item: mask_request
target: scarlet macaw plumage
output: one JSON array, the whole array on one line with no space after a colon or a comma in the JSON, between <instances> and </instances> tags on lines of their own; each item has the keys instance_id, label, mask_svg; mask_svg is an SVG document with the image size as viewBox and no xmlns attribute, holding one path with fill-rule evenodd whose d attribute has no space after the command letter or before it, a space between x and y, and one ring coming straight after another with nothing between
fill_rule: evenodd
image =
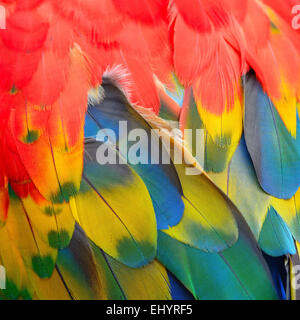
<instances>
[{"instance_id":1,"label":"scarlet macaw plumage","mask_svg":"<svg viewBox=\"0 0 300 320\"><path fill-rule=\"evenodd\" d=\"M239 0L64 0L4 0L0 3L5 9L5 29L0 30L0 236L0 263L6 270L5 288L0 290L0 299L176 299L180 298L211 299L274 299L298 296L294 287L287 293L271 264L283 255L289 260L293 280L293 266L297 261L300 238L300 140L299 136L300 56L300 35L292 26L292 9L300 1ZM146 134L146 143L134 149L134 138L126 142L138 159L147 150L145 161L134 161L123 147L125 136L119 130L120 122L126 123L127 131L140 130ZM152 131L163 129L155 138L168 161L154 164L148 161L155 152L150 148ZM192 129L192 137L202 128L203 138L200 146L189 139L186 129ZM103 149L117 161L113 164L99 161L98 153ZM171 134L174 127L181 131L179 138ZM175 158L183 154L183 162L178 163ZM99 132L107 138L99 141Z\"/></svg>"}]
</instances>

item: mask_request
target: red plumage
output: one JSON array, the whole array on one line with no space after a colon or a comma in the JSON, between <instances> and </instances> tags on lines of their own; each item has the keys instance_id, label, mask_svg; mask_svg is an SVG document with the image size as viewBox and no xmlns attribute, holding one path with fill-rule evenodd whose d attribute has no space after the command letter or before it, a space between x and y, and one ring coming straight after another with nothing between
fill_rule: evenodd
<instances>
[{"instance_id":1,"label":"red plumage","mask_svg":"<svg viewBox=\"0 0 300 320\"><path fill-rule=\"evenodd\" d=\"M30 177L40 193L46 198L51 197L43 185L48 183L39 176L39 156L46 159L52 173L43 177L52 180L52 192L59 188L60 180L69 179L70 175L55 172L55 164L59 157L62 168L82 147L82 137L88 90L101 84L103 73L118 66L126 72L127 86L131 102L158 112L160 103L156 79L171 87L170 81L172 72L176 74L182 84L193 88L194 96L203 109L216 116L221 116L232 109L236 95L240 97L240 78L250 68L254 69L265 90L275 99L280 97L280 88L283 76L294 94L299 93L299 76L293 72L293 67L298 66L299 35L287 25L289 8L297 2L291 1L285 4L278 1L264 1L273 11L276 21L272 21L269 10L256 1L220 0L185 1L179 0L132 1L116 0L68 0L61 2L50 0L6 1L1 2L7 10L7 29L0 31L0 91L5 118L10 118L11 128L14 134L16 158L20 160L20 178L17 172L3 172L1 178L7 176L19 180ZM278 25L282 33L286 36L284 49L281 35L274 34L271 22ZM75 160L77 175L75 184L77 186L83 163ZM66 153L61 157L52 155L64 149ZM36 159L30 159L30 153L36 153Z\"/></svg>"}]
</instances>

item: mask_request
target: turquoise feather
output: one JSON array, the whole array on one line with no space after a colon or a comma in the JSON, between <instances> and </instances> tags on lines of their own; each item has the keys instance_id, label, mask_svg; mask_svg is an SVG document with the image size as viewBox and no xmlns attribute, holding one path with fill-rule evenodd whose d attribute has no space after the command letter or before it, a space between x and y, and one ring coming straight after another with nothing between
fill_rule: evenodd
<instances>
[{"instance_id":1,"label":"turquoise feather","mask_svg":"<svg viewBox=\"0 0 300 320\"><path fill-rule=\"evenodd\" d=\"M270 207L261 231L258 243L264 252L271 256L279 256L287 254L295 254L296 250L293 238L291 233L287 225L274 209L273 207Z\"/></svg>"}]
</instances>

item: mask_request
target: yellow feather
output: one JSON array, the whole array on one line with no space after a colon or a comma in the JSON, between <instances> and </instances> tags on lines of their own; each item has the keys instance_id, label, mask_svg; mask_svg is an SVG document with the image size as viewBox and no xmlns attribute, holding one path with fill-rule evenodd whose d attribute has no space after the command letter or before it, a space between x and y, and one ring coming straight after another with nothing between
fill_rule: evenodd
<instances>
[{"instance_id":1,"label":"yellow feather","mask_svg":"<svg viewBox=\"0 0 300 320\"><path fill-rule=\"evenodd\" d=\"M70 300L71 298L60 276L57 271L58 270L54 270L52 276L48 279L43 279L39 278L36 274L32 273L31 276L32 281L35 289L35 299L44 300Z\"/></svg>"},{"instance_id":2,"label":"yellow feather","mask_svg":"<svg viewBox=\"0 0 300 320\"><path fill-rule=\"evenodd\" d=\"M297 97L294 91L282 78L281 85L281 98L279 99L272 99L275 107L279 114L287 129L294 138L296 137L297 131L297 120L296 116L297 108Z\"/></svg>"},{"instance_id":3,"label":"yellow feather","mask_svg":"<svg viewBox=\"0 0 300 320\"><path fill-rule=\"evenodd\" d=\"M124 180L122 184L116 184L109 187L106 186L96 191L92 187L88 188L87 182L83 181L82 185L86 189L75 197L76 207L73 200L71 205L73 216L86 233L88 237L106 252L115 258L130 264L130 261L124 261L120 256L135 256L134 261L140 255L144 255L137 246L142 246L146 251L148 246L156 246L156 241L157 235L155 214L153 209L152 202L147 189L140 177L132 169L129 178ZM129 246L123 247L124 250L129 252L122 252L122 247L123 244ZM132 261L134 267L136 262ZM143 260L143 256L139 257Z\"/></svg>"},{"instance_id":4,"label":"yellow feather","mask_svg":"<svg viewBox=\"0 0 300 320\"><path fill-rule=\"evenodd\" d=\"M243 109L241 100L236 93L234 104L231 110L225 110L221 115L217 115L213 114L208 111L202 106L200 101L196 101L199 114L202 121L205 127L215 143L221 146L232 146L232 155L240 139L242 133L243 119Z\"/></svg>"},{"instance_id":5,"label":"yellow feather","mask_svg":"<svg viewBox=\"0 0 300 320\"><path fill-rule=\"evenodd\" d=\"M35 228L31 223L19 199L11 197L7 220L5 228L7 231L10 239L16 246L20 252L26 266L33 270L41 277L49 277L53 270L57 255L57 250L49 247L50 246L41 240Z\"/></svg>"},{"instance_id":6,"label":"yellow feather","mask_svg":"<svg viewBox=\"0 0 300 320\"><path fill-rule=\"evenodd\" d=\"M38 233L41 238L47 243L51 246L57 249L62 249L68 245L70 240L71 240L75 225L75 221L73 217L69 203L55 204L47 201L47 200L36 202L29 196L22 199L22 202L30 220L34 226ZM52 240L56 238L56 241Z\"/></svg>"}]
</instances>

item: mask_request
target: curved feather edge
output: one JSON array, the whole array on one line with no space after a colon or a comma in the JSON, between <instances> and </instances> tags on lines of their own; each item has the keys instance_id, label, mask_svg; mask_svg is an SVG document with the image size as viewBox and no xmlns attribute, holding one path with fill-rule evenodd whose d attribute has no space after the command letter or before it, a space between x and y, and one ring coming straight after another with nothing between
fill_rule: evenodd
<instances>
[{"instance_id":1,"label":"curved feather edge","mask_svg":"<svg viewBox=\"0 0 300 320\"><path fill-rule=\"evenodd\" d=\"M71 207L73 212L74 217L90 238L107 253L126 265L133 267L141 266L147 264L154 259L156 252L156 246L157 230L154 210L150 196L147 189L142 180L131 167L126 164L119 161L121 157L115 146L109 143L103 143L99 142L94 139L86 139L85 146L84 170L79 194L73 199ZM99 149L104 147L107 148L116 155L117 163L113 164L109 163L103 164L97 162L102 159L98 154ZM136 193L138 189L139 197L137 200ZM147 221L146 225L143 223Z\"/></svg>"},{"instance_id":2,"label":"curved feather edge","mask_svg":"<svg viewBox=\"0 0 300 320\"><path fill-rule=\"evenodd\" d=\"M153 165L151 161L153 152L151 150L151 128L147 122L134 109L129 103L122 92L110 79L103 79L102 87L104 91L105 98L100 101L96 101L90 100L87 118L86 116L85 133L85 137L97 137L103 136L108 129L113 130L116 138L116 143L121 156L125 159L129 166L141 177L147 188L150 194L155 210L158 229L166 228L169 226L175 225L180 221L184 207L181 198L182 192L178 178L174 167L172 163L166 164L157 164ZM147 134L147 138L144 144L137 145L141 148L141 154L147 154L141 159L141 163L132 162L127 152L138 141L128 141L126 145L127 134L135 129L143 129ZM158 147L161 148L161 144L158 140ZM123 129L121 129L120 125L123 125Z\"/></svg>"},{"instance_id":3,"label":"curved feather edge","mask_svg":"<svg viewBox=\"0 0 300 320\"><path fill-rule=\"evenodd\" d=\"M300 185L300 134L295 138L289 133L279 116L270 99L263 90L256 78L253 72L249 72L245 78L244 88L245 92L245 116L244 127L246 144L252 159L259 182L263 189L268 193L278 198L289 199L295 194ZM300 123L298 115L297 118L297 132L300 132Z\"/></svg>"},{"instance_id":4,"label":"curved feather edge","mask_svg":"<svg viewBox=\"0 0 300 320\"><path fill-rule=\"evenodd\" d=\"M182 219L177 225L167 229L162 229L167 233L186 243L209 252L216 252L234 244L238 237L238 233L233 206L227 200L223 194L211 181L203 171L201 167L196 160L184 146L181 140L173 133L167 130L162 130L160 134L163 144L168 146L170 151L169 155L173 162L182 188L183 193L182 198L185 205L185 209ZM144 109L138 109L139 113L147 119L152 128L157 129L161 127L162 120L157 118ZM211 202L210 198L214 198L214 203Z\"/></svg>"},{"instance_id":5,"label":"curved feather edge","mask_svg":"<svg viewBox=\"0 0 300 320\"><path fill-rule=\"evenodd\" d=\"M239 145L227 167L222 172L218 173L210 172L208 175L212 180L231 200L237 207L247 222L256 239L258 239L270 205L272 197L262 190L257 179L255 171L243 137L242 138Z\"/></svg>"},{"instance_id":6,"label":"curved feather edge","mask_svg":"<svg viewBox=\"0 0 300 320\"><path fill-rule=\"evenodd\" d=\"M274 209L271 205L268 211L267 215L260 233L258 243L261 249L269 255L277 257L288 254L292 255L296 253L296 249L294 244L294 240L291 234L287 225Z\"/></svg>"},{"instance_id":7,"label":"curved feather edge","mask_svg":"<svg viewBox=\"0 0 300 320\"><path fill-rule=\"evenodd\" d=\"M132 300L137 299L170 299L170 295L169 284L167 274L163 266L156 261L152 262L146 266L139 268L130 268L110 257L88 239L81 228L77 226L71 243L69 248L60 251L57 265L67 287L74 299L109 299L111 300L128 299Z\"/></svg>"},{"instance_id":8,"label":"curved feather edge","mask_svg":"<svg viewBox=\"0 0 300 320\"><path fill-rule=\"evenodd\" d=\"M172 238L160 231L158 241L158 258L166 267L170 271L192 292L193 296L197 299L209 300L214 299L242 299L240 300L256 299L260 300L267 299L278 299L277 293L271 278L268 268L256 243L249 234L248 230L240 230L240 235L236 244L230 248L218 253L207 253L184 244Z\"/></svg>"}]
</instances>

